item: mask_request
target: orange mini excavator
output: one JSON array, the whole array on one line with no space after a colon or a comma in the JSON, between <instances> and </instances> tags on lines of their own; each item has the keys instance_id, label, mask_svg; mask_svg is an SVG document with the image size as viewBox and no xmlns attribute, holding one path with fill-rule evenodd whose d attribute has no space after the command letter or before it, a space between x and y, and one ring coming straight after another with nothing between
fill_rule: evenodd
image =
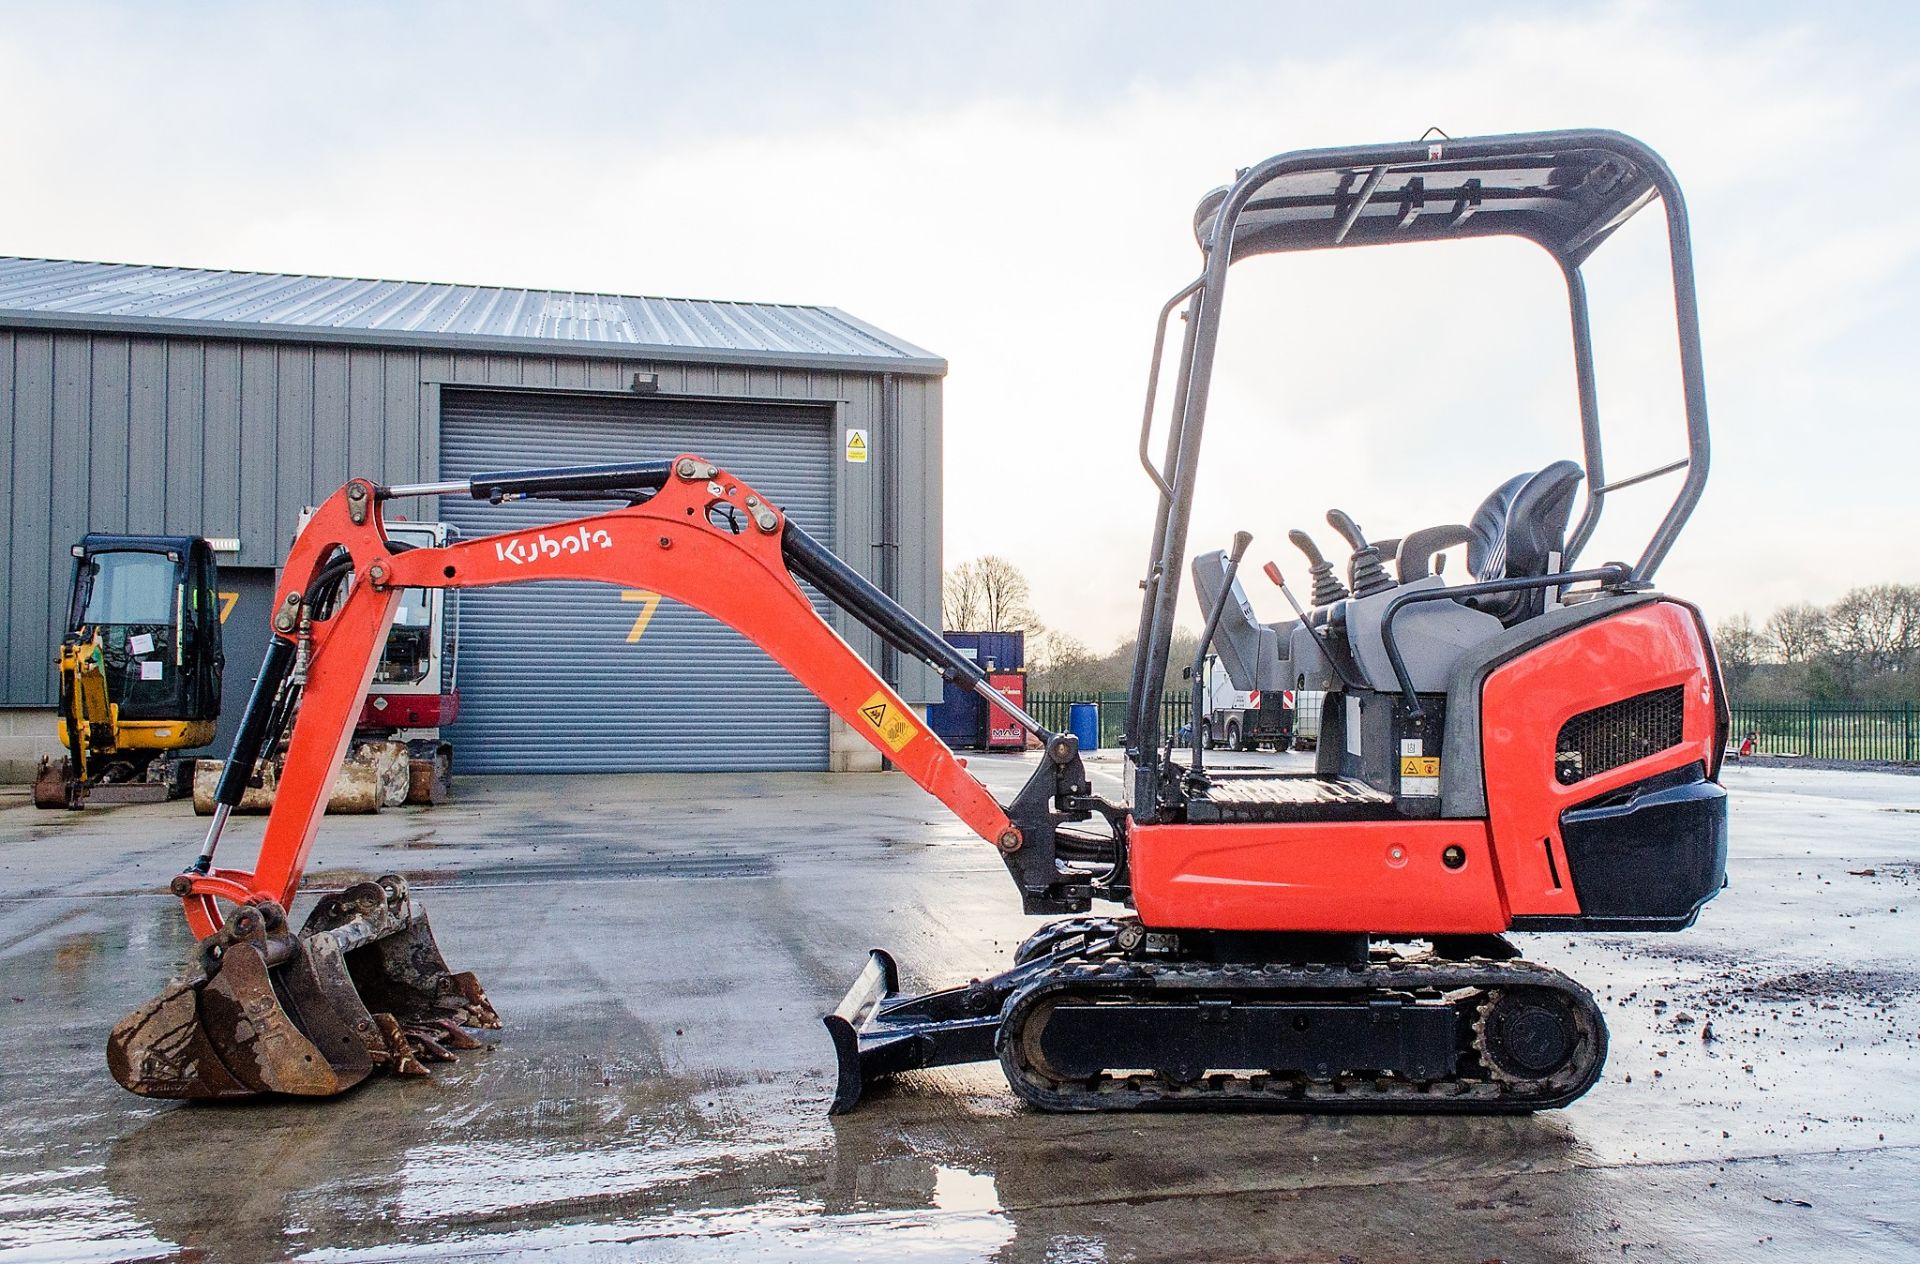
<instances>
[{"instance_id":1,"label":"orange mini excavator","mask_svg":"<svg viewBox=\"0 0 1920 1264\"><path fill-rule=\"evenodd\" d=\"M409 1072L498 1021L473 976L449 971L403 882L393 876L324 896L295 934L286 917L401 593L564 579L648 588L695 607L745 634L999 853L1029 914L1063 915L1025 941L1004 973L931 995L900 995L894 961L876 950L826 1024L838 1051L837 1111L852 1107L869 1081L907 1069L998 1058L1016 1095L1043 1110L1244 1107L1324 1111L1505 1112L1565 1106L1597 1081L1607 1048L1603 1015L1584 987L1518 956L1510 931L1679 931L1725 883L1726 799L1717 779L1729 718L1700 612L1650 585L1701 494L1708 471L1707 420L1686 212L1675 180L1656 153L1616 132L1571 131L1283 153L1202 201L1196 220L1204 270L1163 308L1139 451L1158 496L1127 723L1126 801L1095 795L1076 746L994 690L978 669L738 478L696 455L389 488L356 478L318 509L291 549L272 616L273 640L226 768L203 852L172 884L200 941L199 972L124 1019L109 1039L109 1065L123 1086L151 1097L328 1096L382 1068ZM1195 562L1211 642L1234 604L1234 638L1250 674L1326 694L1314 772L1212 766L1162 734L1160 715L1223 300L1233 263L1265 253L1494 235L1531 239L1560 267L1570 300L1582 457L1505 479L1462 523L1415 525L1391 543L1371 543L1345 514L1328 515L1352 552L1343 578L1302 533L1314 591L1284 623L1254 624L1234 578L1249 538ZM1681 460L1620 479L1605 475L1581 264L1633 214L1657 203L1670 247L1688 446ZM819 616L796 581L804 581L888 642L992 701L1041 739L1039 767L1010 803L1001 804ZM383 526L384 502L417 496L619 500L624 506L565 524L406 549ZM1609 494L1667 473L1681 485L1636 562L1580 564ZM293 725L278 796L252 869L214 864L225 817L289 715ZM1185 309L1163 460L1147 456L1166 327ZM1434 574L1433 556L1464 544L1469 575Z\"/></svg>"}]
</instances>

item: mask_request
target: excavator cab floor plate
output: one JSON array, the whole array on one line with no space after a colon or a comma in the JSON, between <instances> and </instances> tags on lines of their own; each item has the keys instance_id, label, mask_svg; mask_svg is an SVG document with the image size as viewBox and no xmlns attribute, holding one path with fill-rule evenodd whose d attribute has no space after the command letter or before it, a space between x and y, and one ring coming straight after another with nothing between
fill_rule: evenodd
<instances>
[{"instance_id":1,"label":"excavator cab floor plate","mask_svg":"<svg viewBox=\"0 0 1920 1264\"><path fill-rule=\"evenodd\" d=\"M1207 784L1190 792L1186 812L1190 822L1224 822L1367 821L1399 819L1393 796L1356 780L1310 774L1207 774Z\"/></svg>"}]
</instances>

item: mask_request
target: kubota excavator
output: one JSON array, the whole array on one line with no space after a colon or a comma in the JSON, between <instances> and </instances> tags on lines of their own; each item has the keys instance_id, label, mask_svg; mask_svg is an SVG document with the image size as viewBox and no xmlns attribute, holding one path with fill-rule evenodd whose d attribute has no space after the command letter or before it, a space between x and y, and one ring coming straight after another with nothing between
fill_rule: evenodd
<instances>
[{"instance_id":1,"label":"kubota excavator","mask_svg":"<svg viewBox=\"0 0 1920 1264\"><path fill-rule=\"evenodd\" d=\"M1003 974L923 996L900 995L894 961L877 949L827 1023L840 1060L834 1111L851 1108L871 1080L910 1069L998 1058L1016 1095L1043 1110L1241 1107L1324 1111L1511 1112L1565 1106L1596 1082L1607 1050L1604 1018L1588 991L1560 972L1519 959L1510 931L1681 930L1725 882L1726 799L1716 780L1729 717L1700 613L1650 586L1707 478L1707 421L1686 213L1677 184L1656 153L1617 132L1572 131L1284 153L1203 200L1196 220L1204 270L1163 308L1139 449L1158 496L1127 723L1128 802L1095 795L1076 745L995 692L978 669L735 476L698 456L390 487L356 478L323 505L292 547L273 618L274 637L222 784L202 854L172 885L201 941L200 972L121 1021L107 1050L118 1081L150 1097L339 1093L378 1066L407 1071L497 1021L473 975L450 973L398 877L324 896L295 935L286 917L399 595L409 589L580 579L661 591L743 632L1000 853L1028 914L1066 914L1027 939ZM1532 239L1561 269L1569 294L1583 457L1505 480L1464 522L1410 527L1390 549L1372 544L1345 514L1328 515L1352 551L1344 580L1314 550L1312 607L1287 623L1238 628L1257 670L1327 693L1314 773L1218 767L1162 738L1160 711L1224 296L1233 263L1264 253L1493 235ZM1655 471L1606 477L1581 265L1631 214L1658 202L1670 246L1687 435L1687 456ZM1000 804L818 615L796 581L804 581L896 647L989 699L1042 739L1040 766L1010 803ZM567 523L428 548L400 548L382 526L389 499L437 496L625 499L626 506ZM215 846L286 691L301 694L279 794L252 869L215 865ZM1683 473L1679 490L1636 562L1579 565L1609 493L1664 473ZM1163 460L1147 456L1165 329L1185 308ZM1213 641L1249 537L1196 567ZM1430 571L1432 555L1464 543L1471 573L1455 584Z\"/></svg>"}]
</instances>

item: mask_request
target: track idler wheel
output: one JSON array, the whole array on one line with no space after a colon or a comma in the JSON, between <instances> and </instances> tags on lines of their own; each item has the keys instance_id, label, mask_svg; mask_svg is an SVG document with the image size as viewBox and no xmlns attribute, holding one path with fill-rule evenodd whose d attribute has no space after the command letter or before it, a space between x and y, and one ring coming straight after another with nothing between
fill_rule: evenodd
<instances>
[{"instance_id":1,"label":"track idler wheel","mask_svg":"<svg viewBox=\"0 0 1920 1264\"><path fill-rule=\"evenodd\" d=\"M423 914L412 907L404 880L391 876L324 898L298 936L288 933L284 910L266 899L237 910L222 929L199 945L200 977L176 984L116 1024L108 1042L108 1068L122 1087L144 1096L175 1099L229 1099L265 1094L322 1098L347 1091L377 1070L406 1075L426 1075L423 1060L451 1061L451 1050L481 1047L466 1027L498 1028L500 1022L473 975L449 971Z\"/></svg>"},{"instance_id":2,"label":"track idler wheel","mask_svg":"<svg viewBox=\"0 0 1920 1264\"><path fill-rule=\"evenodd\" d=\"M1604 1047L1604 1038L1590 1017L1565 995L1548 989L1519 987L1493 990L1482 1004L1475 1023L1475 1048L1491 1076L1510 1085L1534 1087L1582 1078L1585 1066L1592 1061L1594 1046Z\"/></svg>"}]
</instances>

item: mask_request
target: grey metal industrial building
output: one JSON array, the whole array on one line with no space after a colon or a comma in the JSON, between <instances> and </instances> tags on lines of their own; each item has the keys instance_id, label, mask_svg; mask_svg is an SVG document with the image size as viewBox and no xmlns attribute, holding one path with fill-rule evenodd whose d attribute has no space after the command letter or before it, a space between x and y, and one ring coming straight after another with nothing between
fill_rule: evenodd
<instances>
[{"instance_id":1,"label":"grey metal industrial building","mask_svg":"<svg viewBox=\"0 0 1920 1264\"><path fill-rule=\"evenodd\" d=\"M0 258L0 477L8 499L0 518L0 755L17 777L34 751L53 749L54 651L73 545L87 530L204 534L219 547L224 588L241 594L227 623L227 728L264 647L268 594L301 510L356 475L396 484L500 469L700 452L742 475L908 608L937 626L941 567L941 359L832 308ZM458 767L467 771L858 769L878 758L749 642L694 611L664 602L635 636L643 597L588 583L466 592L460 615ZM527 503L498 507L447 498L403 508L479 535L570 515ZM836 614L836 628L915 703L938 700L938 679ZM865 460L848 460L848 438L858 431Z\"/></svg>"}]
</instances>

